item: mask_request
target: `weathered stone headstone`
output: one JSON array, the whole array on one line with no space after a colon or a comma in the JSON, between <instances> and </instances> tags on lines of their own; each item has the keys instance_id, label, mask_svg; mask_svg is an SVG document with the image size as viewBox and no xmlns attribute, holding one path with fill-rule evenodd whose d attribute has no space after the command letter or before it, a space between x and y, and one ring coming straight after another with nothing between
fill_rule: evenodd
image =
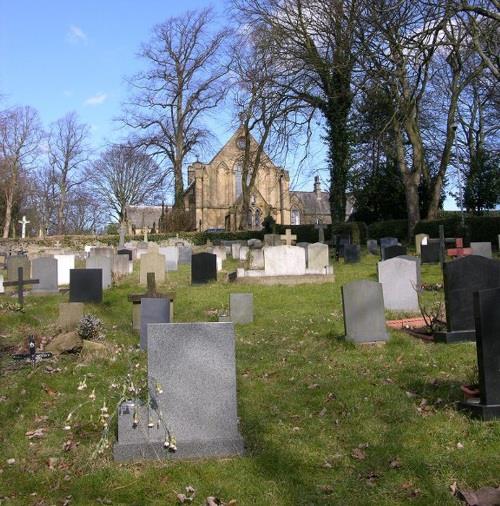
<instances>
[{"instance_id":1,"label":"weathered stone headstone","mask_svg":"<svg viewBox=\"0 0 500 506\"><path fill-rule=\"evenodd\" d=\"M344 262L347 263L356 263L360 262L360 246L356 244L347 244L343 246L343 250Z\"/></svg>"},{"instance_id":2,"label":"weathered stone headstone","mask_svg":"<svg viewBox=\"0 0 500 506\"><path fill-rule=\"evenodd\" d=\"M403 255L407 255L407 248L399 245L393 245L391 246L381 248L381 252L382 260L386 260L399 256Z\"/></svg>"},{"instance_id":3,"label":"weathered stone headstone","mask_svg":"<svg viewBox=\"0 0 500 506\"><path fill-rule=\"evenodd\" d=\"M191 263L192 252L192 248L185 246L178 246L179 256L178 264L183 265L190 265Z\"/></svg>"},{"instance_id":4,"label":"weathered stone headstone","mask_svg":"<svg viewBox=\"0 0 500 506\"><path fill-rule=\"evenodd\" d=\"M329 270L330 261L329 254L329 250L328 245L317 242L309 245L307 249L307 268L309 273L327 274Z\"/></svg>"},{"instance_id":5,"label":"weathered stone headstone","mask_svg":"<svg viewBox=\"0 0 500 506\"><path fill-rule=\"evenodd\" d=\"M123 248L122 248L117 250L117 254L120 255L127 255L130 262L131 261L133 260L133 252L131 249Z\"/></svg>"},{"instance_id":6,"label":"weathered stone headstone","mask_svg":"<svg viewBox=\"0 0 500 506\"><path fill-rule=\"evenodd\" d=\"M159 253L165 256L165 266L167 272L178 271L179 253L179 249L175 246L168 246L159 248Z\"/></svg>"},{"instance_id":7,"label":"weathered stone headstone","mask_svg":"<svg viewBox=\"0 0 500 506\"><path fill-rule=\"evenodd\" d=\"M296 246L289 246L285 245L266 248L264 249L265 269L265 276L272 276L304 275L306 271L305 253L304 249Z\"/></svg>"},{"instance_id":8,"label":"weathered stone headstone","mask_svg":"<svg viewBox=\"0 0 500 506\"><path fill-rule=\"evenodd\" d=\"M57 322L57 326L62 330L73 330L77 328L82 317L84 312L84 304L81 302L71 302L67 303L59 303L59 316Z\"/></svg>"},{"instance_id":9,"label":"weathered stone headstone","mask_svg":"<svg viewBox=\"0 0 500 506\"><path fill-rule=\"evenodd\" d=\"M90 252L90 256L105 256L110 258L115 254L115 250L113 247L109 247L97 246L99 247L94 247Z\"/></svg>"},{"instance_id":10,"label":"weathered stone headstone","mask_svg":"<svg viewBox=\"0 0 500 506\"><path fill-rule=\"evenodd\" d=\"M440 263L440 246L439 242L432 242L428 244L421 244L421 264L428 263Z\"/></svg>"},{"instance_id":11,"label":"weathered stone headstone","mask_svg":"<svg viewBox=\"0 0 500 506\"><path fill-rule=\"evenodd\" d=\"M142 298L140 305L140 348L147 351L147 325L155 323L170 323L170 300L167 298L160 298L156 297L154 298Z\"/></svg>"},{"instance_id":12,"label":"weathered stone headstone","mask_svg":"<svg viewBox=\"0 0 500 506\"><path fill-rule=\"evenodd\" d=\"M114 279L119 279L127 276L130 272L130 267L131 263L127 254L117 254L112 257L112 274Z\"/></svg>"},{"instance_id":13,"label":"weathered stone headstone","mask_svg":"<svg viewBox=\"0 0 500 506\"><path fill-rule=\"evenodd\" d=\"M250 249L249 255L250 257L250 264L249 268L255 270L257 270L264 269L265 265L264 260L264 250L262 249Z\"/></svg>"},{"instance_id":14,"label":"weathered stone headstone","mask_svg":"<svg viewBox=\"0 0 500 506\"><path fill-rule=\"evenodd\" d=\"M250 251L248 246L242 246L244 245L240 246L239 259L241 261L245 261L248 259L249 251Z\"/></svg>"},{"instance_id":15,"label":"weathered stone headstone","mask_svg":"<svg viewBox=\"0 0 500 506\"><path fill-rule=\"evenodd\" d=\"M191 273L191 278L192 284L202 284L217 280L217 258L214 254L202 252L197 254L192 254Z\"/></svg>"},{"instance_id":16,"label":"weathered stone headstone","mask_svg":"<svg viewBox=\"0 0 500 506\"><path fill-rule=\"evenodd\" d=\"M71 254L55 254L54 257L57 261L58 275L58 285L61 286L65 285L69 285L70 279L70 270L75 268L75 255Z\"/></svg>"},{"instance_id":17,"label":"weathered stone headstone","mask_svg":"<svg viewBox=\"0 0 500 506\"><path fill-rule=\"evenodd\" d=\"M317 230L318 230L318 242L320 243L324 243L325 239L324 235L324 231L328 226L324 224L320 223L317 223L314 228Z\"/></svg>"},{"instance_id":18,"label":"weathered stone headstone","mask_svg":"<svg viewBox=\"0 0 500 506\"><path fill-rule=\"evenodd\" d=\"M370 254L377 255L379 254L379 248L377 240L372 239L368 239L370 240L367 240L367 248Z\"/></svg>"},{"instance_id":19,"label":"weathered stone headstone","mask_svg":"<svg viewBox=\"0 0 500 506\"><path fill-rule=\"evenodd\" d=\"M221 261L225 261L227 259L227 255L226 248L223 246L214 246L211 252L217 256Z\"/></svg>"},{"instance_id":20,"label":"weathered stone headstone","mask_svg":"<svg viewBox=\"0 0 500 506\"><path fill-rule=\"evenodd\" d=\"M119 408L118 421L118 441L114 447L114 459L118 461L148 459L228 457L243 454L244 444L238 429L237 407L234 327L232 323L178 323L174 324L152 324L148 326L148 376L149 390L152 401L150 406L139 406L129 401ZM175 438L177 451L169 454L167 447L171 438Z\"/></svg>"},{"instance_id":21,"label":"weathered stone headstone","mask_svg":"<svg viewBox=\"0 0 500 506\"><path fill-rule=\"evenodd\" d=\"M86 258L86 269L102 269L102 288L106 289L112 286L112 257L103 256L97 255Z\"/></svg>"},{"instance_id":22,"label":"weathered stone headstone","mask_svg":"<svg viewBox=\"0 0 500 506\"><path fill-rule=\"evenodd\" d=\"M248 247L251 249L260 249L263 247L263 243L261 240L254 238L253 239L249 239L247 242Z\"/></svg>"},{"instance_id":23,"label":"weathered stone headstone","mask_svg":"<svg viewBox=\"0 0 500 506\"><path fill-rule=\"evenodd\" d=\"M32 260L32 276L40 281L39 283L33 286L32 291L35 294L43 294L58 293L58 275L57 260L52 257L40 257Z\"/></svg>"},{"instance_id":24,"label":"weathered stone headstone","mask_svg":"<svg viewBox=\"0 0 500 506\"><path fill-rule=\"evenodd\" d=\"M475 326L473 308L473 292L500 287L500 261L486 258L480 256L472 255L445 262L443 271L447 327L447 331L435 333L435 340L448 343L475 340Z\"/></svg>"},{"instance_id":25,"label":"weathered stone headstone","mask_svg":"<svg viewBox=\"0 0 500 506\"><path fill-rule=\"evenodd\" d=\"M21 267L23 268L23 274L25 278L29 278L31 271L31 263L27 256L21 255L12 255L7 257L6 263L7 265L7 277L9 281L17 281L18 277L18 268Z\"/></svg>"},{"instance_id":26,"label":"weathered stone headstone","mask_svg":"<svg viewBox=\"0 0 500 506\"><path fill-rule=\"evenodd\" d=\"M253 293L230 293L230 321L236 324L247 324L253 322Z\"/></svg>"},{"instance_id":27,"label":"weathered stone headstone","mask_svg":"<svg viewBox=\"0 0 500 506\"><path fill-rule=\"evenodd\" d=\"M384 305L382 285L376 282L367 280L357 280L342 286L342 297L345 333L346 340L358 343L363 343L377 341L387 341L388 337L385 324Z\"/></svg>"},{"instance_id":28,"label":"weathered stone headstone","mask_svg":"<svg viewBox=\"0 0 500 506\"><path fill-rule=\"evenodd\" d=\"M281 236L278 234L265 234L264 237L264 245L267 246L280 246L282 245Z\"/></svg>"},{"instance_id":29,"label":"weathered stone headstone","mask_svg":"<svg viewBox=\"0 0 500 506\"><path fill-rule=\"evenodd\" d=\"M490 242L471 242L470 245L472 251L472 255L476 255L485 257L486 258L492 258L492 246Z\"/></svg>"},{"instance_id":30,"label":"weathered stone headstone","mask_svg":"<svg viewBox=\"0 0 500 506\"><path fill-rule=\"evenodd\" d=\"M385 308L390 310L411 311L419 311L418 296L418 291L420 284L420 262L418 257L408 256L399 256L378 263L378 281L382 285L384 302Z\"/></svg>"},{"instance_id":31,"label":"weathered stone headstone","mask_svg":"<svg viewBox=\"0 0 500 506\"><path fill-rule=\"evenodd\" d=\"M150 253L143 254L140 259L140 284L145 286L147 283L147 272L155 272L155 279L158 284L161 284L165 282L165 265L166 263L165 256L155 252L148 252Z\"/></svg>"},{"instance_id":32,"label":"weathered stone headstone","mask_svg":"<svg viewBox=\"0 0 500 506\"><path fill-rule=\"evenodd\" d=\"M70 272L70 279L69 302L94 302L98 303L102 302L103 289L102 274L102 269L72 269Z\"/></svg>"},{"instance_id":33,"label":"weathered stone headstone","mask_svg":"<svg viewBox=\"0 0 500 506\"><path fill-rule=\"evenodd\" d=\"M425 239L429 240L429 235L427 234L421 233L415 235L415 240L416 254L419 255L421 254L421 249L422 241Z\"/></svg>"},{"instance_id":34,"label":"weathered stone headstone","mask_svg":"<svg viewBox=\"0 0 500 506\"><path fill-rule=\"evenodd\" d=\"M480 398L468 400L460 404L460 408L469 410L472 414L485 420L500 419L500 297L500 287L475 292L473 297L474 305L477 359L478 363Z\"/></svg>"},{"instance_id":35,"label":"weathered stone headstone","mask_svg":"<svg viewBox=\"0 0 500 506\"><path fill-rule=\"evenodd\" d=\"M235 242L231 244L231 255L233 259L239 260L240 256L240 249L241 245L242 244Z\"/></svg>"}]
</instances>

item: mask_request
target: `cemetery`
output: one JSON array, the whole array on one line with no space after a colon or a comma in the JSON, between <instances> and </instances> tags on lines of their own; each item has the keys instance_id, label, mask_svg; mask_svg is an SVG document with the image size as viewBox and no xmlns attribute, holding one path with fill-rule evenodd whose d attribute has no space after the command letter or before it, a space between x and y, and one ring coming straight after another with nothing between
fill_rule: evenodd
<instances>
[{"instance_id":1,"label":"cemetery","mask_svg":"<svg viewBox=\"0 0 500 506\"><path fill-rule=\"evenodd\" d=\"M165 504L179 504L178 497L193 486L201 496L216 494L243 504L336 504L347 497L349 504L377 503L456 504L449 486L498 486L500 443L499 309L500 257L450 251L441 267L439 252L436 262L423 262L425 247L436 243L432 236L424 237L419 249L390 237L358 244L345 237L337 242L288 244L289 232L262 240L222 241L219 245L163 246L152 242L130 243L120 250L102 246L65 252L47 249L27 255L7 256L0 299L0 332L2 339L0 390L0 426L10 429L2 435L1 491L3 495L21 503L44 499L124 503L162 497ZM422 339L408 327L421 320L423 306L430 315L437 299L441 304L431 339ZM60 285L60 256L70 256L74 266L67 271L68 283ZM274 281L241 285L238 281L242 270ZM446 247L465 250L460 242ZM23 479L28 469L33 479ZM322 279L311 284L311 275Z\"/></svg>"}]
</instances>

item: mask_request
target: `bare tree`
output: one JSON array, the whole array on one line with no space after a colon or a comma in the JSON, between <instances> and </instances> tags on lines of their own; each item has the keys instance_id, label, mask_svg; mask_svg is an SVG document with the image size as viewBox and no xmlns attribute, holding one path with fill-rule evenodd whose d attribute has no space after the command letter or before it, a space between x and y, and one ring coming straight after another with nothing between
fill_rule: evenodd
<instances>
[{"instance_id":1,"label":"bare tree","mask_svg":"<svg viewBox=\"0 0 500 506\"><path fill-rule=\"evenodd\" d=\"M108 208L120 223L126 219L126 206L151 203L159 199L163 190L164 175L160 168L150 155L139 149L128 145L118 145L110 148L97 159L86 172L89 184L94 192Z\"/></svg>"},{"instance_id":2,"label":"bare tree","mask_svg":"<svg viewBox=\"0 0 500 506\"><path fill-rule=\"evenodd\" d=\"M3 237L8 238L11 226L14 200L19 184L22 171L27 172L31 169L38 154L43 133L37 110L28 106L10 108L0 112L0 179L5 201L5 214L3 228Z\"/></svg>"},{"instance_id":3,"label":"bare tree","mask_svg":"<svg viewBox=\"0 0 500 506\"><path fill-rule=\"evenodd\" d=\"M48 138L48 153L49 165L52 171L52 176L58 187L57 224L57 234L64 234L66 230L65 224L66 218L65 213L69 194L74 187L82 182L82 175L81 170L88 160L89 150L87 143L89 135L89 129L87 125L79 123L78 116L75 112L70 112L51 125Z\"/></svg>"},{"instance_id":4,"label":"bare tree","mask_svg":"<svg viewBox=\"0 0 500 506\"><path fill-rule=\"evenodd\" d=\"M195 147L207 137L208 132L202 122L204 114L218 105L225 93L223 77L227 72L222 50L229 33L225 28L212 34L209 29L213 23L213 16L209 8L198 12L190 11L180 17L171 18L153 28L153 36L150 42L142 47L140 55L146 62L148 66L147 70L138 73L129 82L136 93L125 107L124 123L139 132L134 140L135 145L146 147L149 153L159 158L167 160L174 177L175 207L183 207L183 172L184 160Z\"/></svg>"}]
</instances>

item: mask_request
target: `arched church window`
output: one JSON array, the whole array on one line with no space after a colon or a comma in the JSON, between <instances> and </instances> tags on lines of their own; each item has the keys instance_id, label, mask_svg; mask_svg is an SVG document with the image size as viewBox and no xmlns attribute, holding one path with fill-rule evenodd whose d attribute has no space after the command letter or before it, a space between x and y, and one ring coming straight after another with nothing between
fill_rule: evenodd
<instances>
[{"instance_id":1,"label":"arched church window","mask_svg":"<svg viewBox=\"0 0 500 506\"><path fill-rule=\"evenodd\" d=\"M241 195L242 191L242 167L240 163L238 163L235 168L235 197L236 199Z\"/></svg>"},{"instance_id":2,"label":"arched church window","mask_svg":"<svg viewBox=\"0 0 500 506\"><path fill-rule=\"evenodd\" d=\"M300 225L300 213L299 209L293 208L291 211L291 225Z\"/></svg>"}]
</instances>

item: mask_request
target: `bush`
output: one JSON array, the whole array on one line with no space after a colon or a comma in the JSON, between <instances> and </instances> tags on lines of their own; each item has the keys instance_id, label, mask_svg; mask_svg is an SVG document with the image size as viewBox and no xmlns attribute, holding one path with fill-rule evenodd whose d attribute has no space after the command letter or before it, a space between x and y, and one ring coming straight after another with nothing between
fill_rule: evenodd
<instances>
[{"instance_id":1,"label":"bush","mask_svg":"<svg viewBox=\"0 0 500 506\"><path fill-rule=\"evenodd\" d=\"M319 234L319 230L315 229L315 224L308 224L306 225L276 225L276 234L285 234L286 229L290 229L292 234L295 234L297 237L297 242L305 242L314 243L318 242ZM329 227L324 230L325 234L325 239L326 241L330 234Z\"/></svg>"},{"instance_id":2,"label":"bush","mask_svg":"<svg viewBox=\"0 0 500 506\"><path fill-rule=\"evenodd\" d=\"M368 237L371 239L376 239L378 240L383 237L394 237L398 238L402 242L408 242L408 222L405 218L405 220L390 220L381 222L377 222L373 223L368 226Z\"/></svg>"},{"instance_id":3,"label":"bush","mask_svg":"<svg viewBox=\"0 0 500 506\"><path fill-rule=\"evenodd\" d=\"M368 229L367 225L363 222L349 222L345 223L337 223L332 225L332 235L350 235L352 243L362 245L366 243Z\"/></svg>"}]
</instances>

